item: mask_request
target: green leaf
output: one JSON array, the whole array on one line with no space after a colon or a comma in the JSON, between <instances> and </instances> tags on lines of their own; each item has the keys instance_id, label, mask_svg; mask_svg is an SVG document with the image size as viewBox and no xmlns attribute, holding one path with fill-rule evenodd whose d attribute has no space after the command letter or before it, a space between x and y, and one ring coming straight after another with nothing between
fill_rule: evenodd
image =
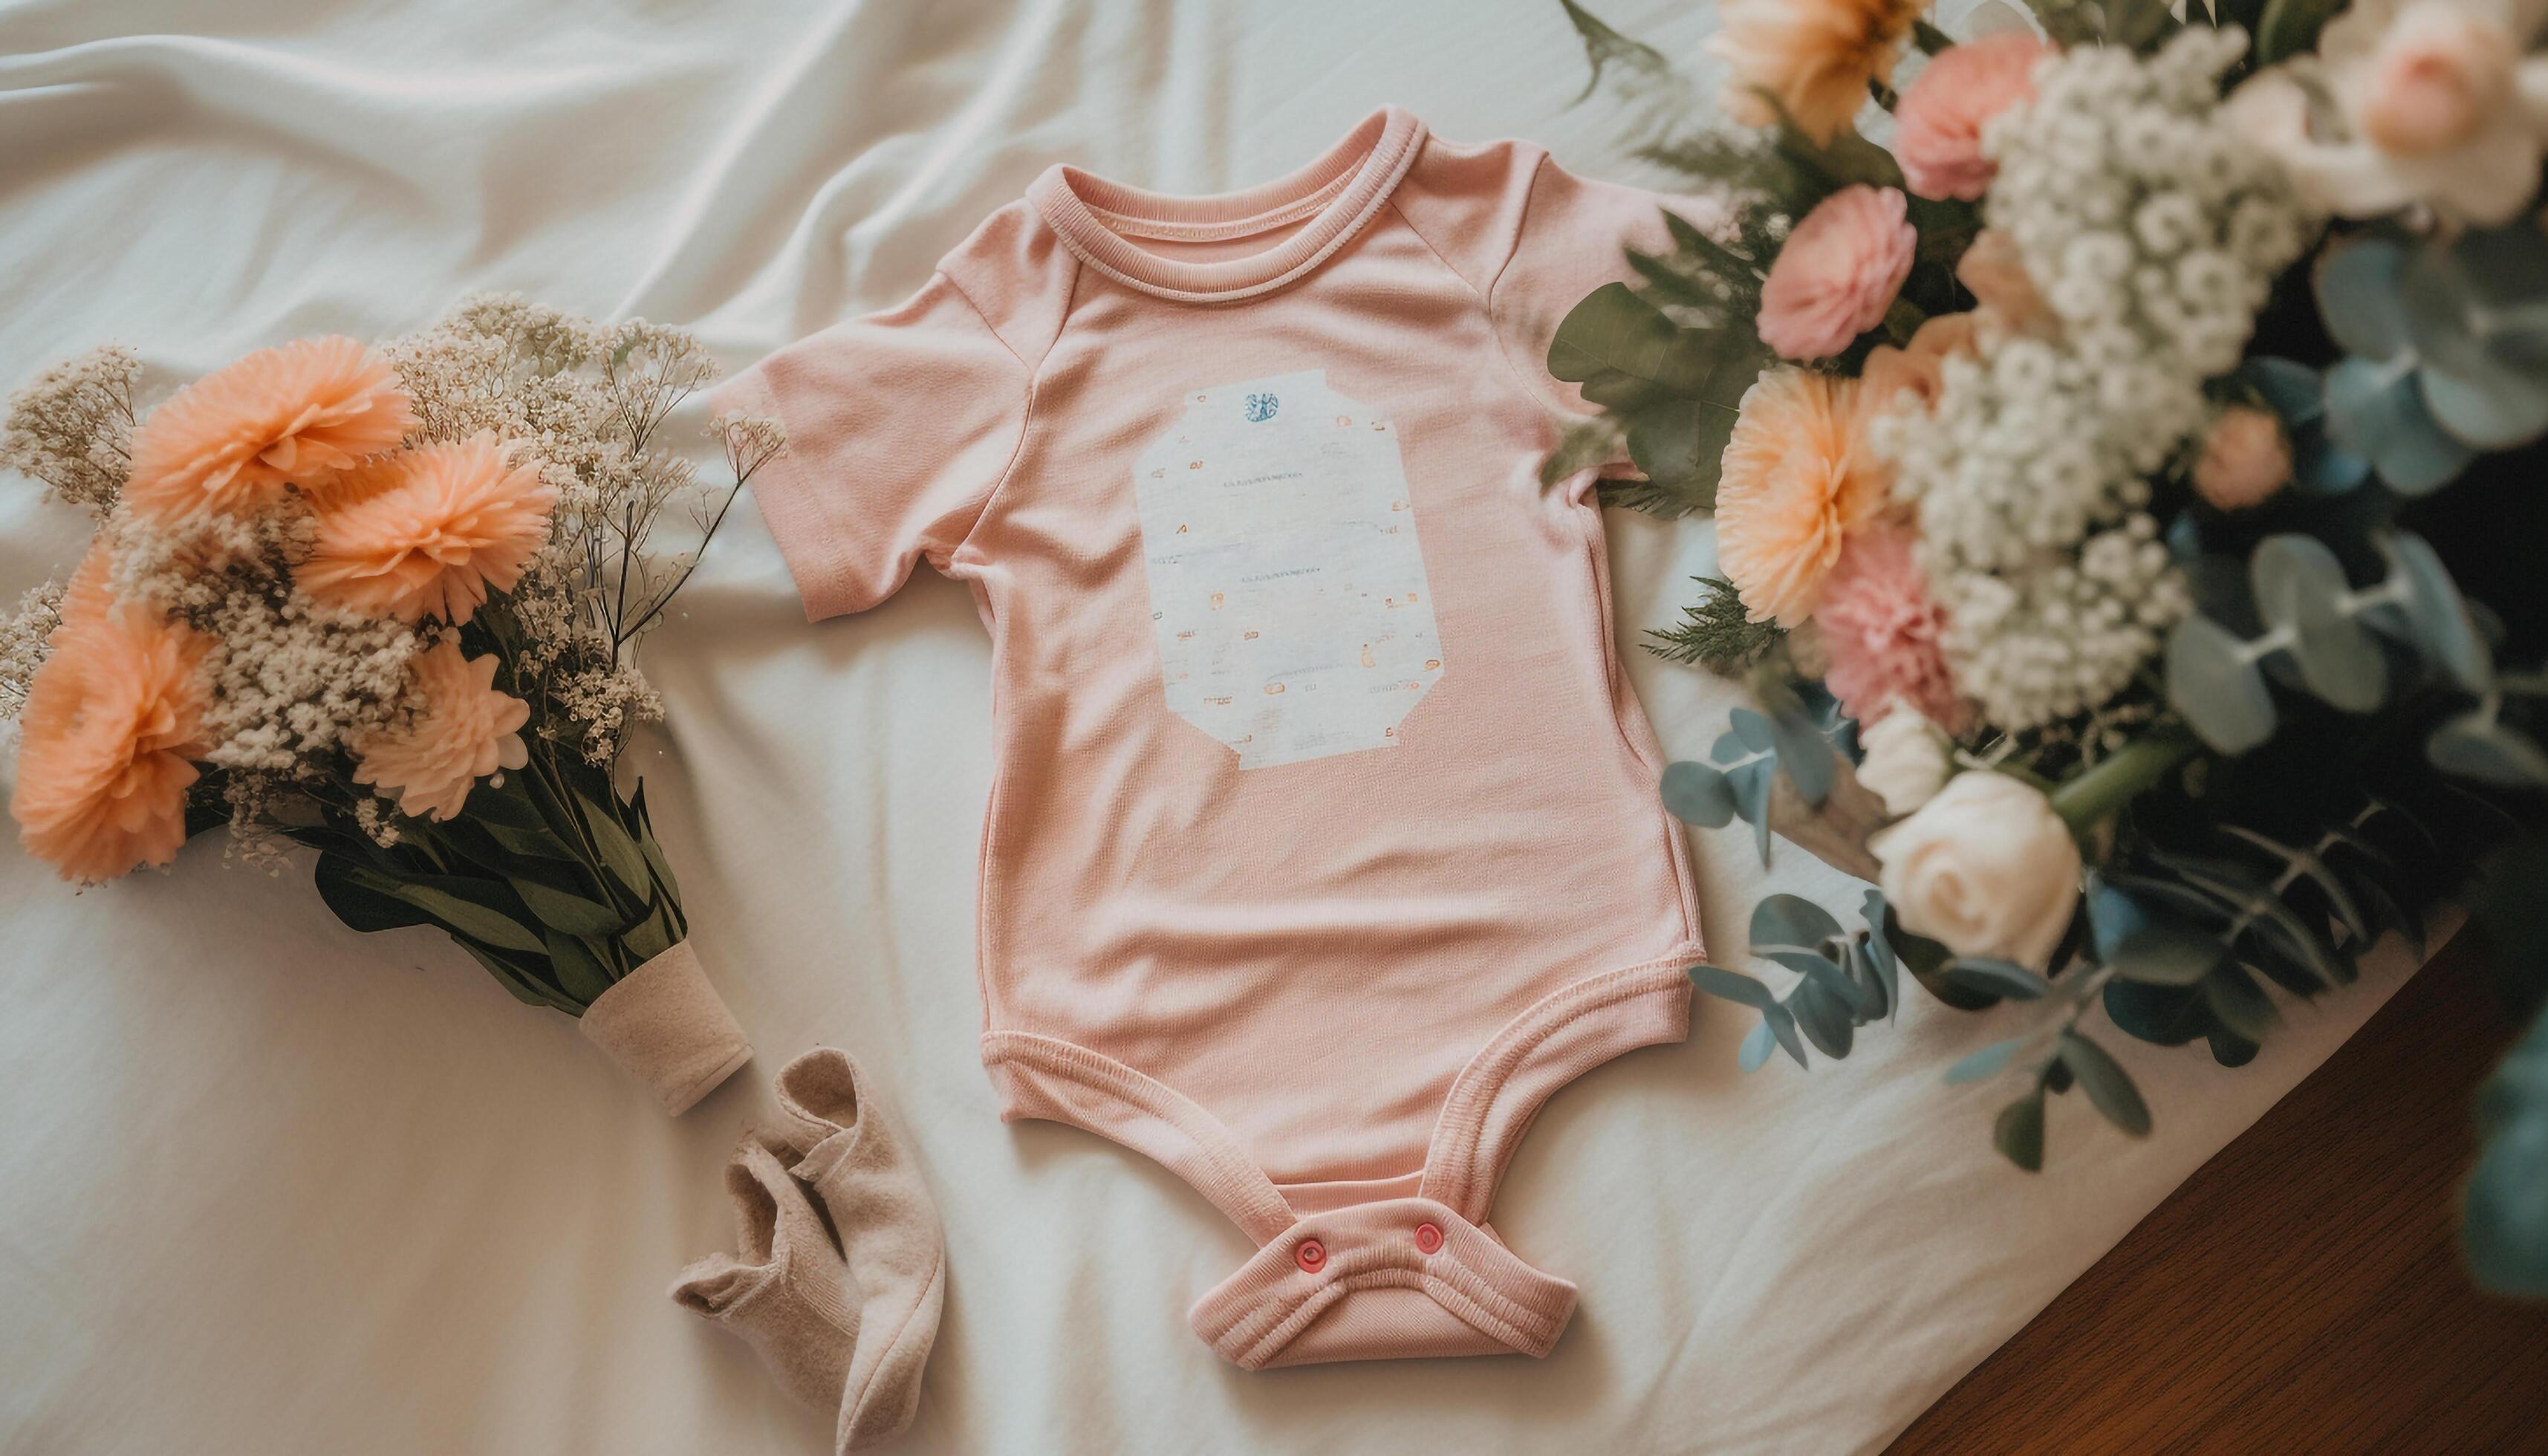
<instances>
[{"instance_id":1,"label":"green leaf","mask_svg":"<svg viewBox=\"0 0 2548 1456\"><path fill-rule=\"evenodd\" d=\"M1779 767L1808 807L1819 808L1829 796L1837 776L1837 754L1817 721L1801 713L1780 713L1770 722Z\"/></svg>"},{"instance_id":2,"label":"green leaf","mask_svg":"<svg viewBox=\"0 0 2548 1456\"><path fill-rule=\"evenodd\" d=\"M1837 1059L1848 1056L1854 1042L1854 1025L1847 1011L1817 980L1808 979L1798 985L1785 1003L1807 1038L1818 1050Z\"/></svg>"},{"instance_id":3,"label":"green leaf","mask_svg":"<svg viewBox=\"0 0 2548 1456\"><path fill-rule=\"evenodd\" d=\"M1803 1045L1799 1038L1794 1018L1784 1006L1774 1005L1763 1009L1762 1015L1777 1043L1791 1057L1800 1068L1809 1065Z\"/></svg>"},{"instance_id":4,"label":"green leaf","mask_svg":"<svg viewBox=\"0 0 2548 1456\"><path fill-rule=\"evenodd\" d=\"M544 954L543 942L520 923L503 901L510 895L489 882L450 876L399 878L339 858L340 871L347 882L370 893L404 902L449 930L501 950Z\"/></svg>"},{"instance_id":5,"label":"green leaf","mask_svg":"<svg viewBox=\"0 0 2548 1456\"><path fill-rule=\"evenodd\" d=\"M2145 1137L2153 1125L2146 1105L2126 1070L2101 1046L2075 1031L2064 1030L2059 1037L2059 1053L2096 1109L2120 1129L2135 1138Z\"/></svg>"},{"instance_id":6,"label":"green leaf","mask_svg":"<svg viewBox=\"0 0 2548 1456\"><path fill-rule=\"evenodd\" d=\"M2426 758L2441 772L2500 787L2522 789L2548 788L2548 756L2535 741L2482 707L2448 719L2434 729L2426 741Z\"/></svg>"},{"instance_id":7,"label":"green leaf","mask_svg":"<svg viewBox=\"0 0 2548 1456\"><path fill-rule=\"evenodd\" d=\"M2379 708L2387 693L2386 662L2372 636L2344 609L2350 585L2332 550L2312 536L2280 533L2261 542L2251 559L2250 570L2258 612L2269 625L2293 632L2292 655L2310 691L2341 710L2365 714Z\"/></svg>"},{"instance_id":8,"label":"green leaf","mask_svg":"<svg viewBox=\"0 0 2548 1456\"><path fill-rule=\"evenodd\" d=\"M1772 1049L1776 1044L1770 1021L1765 1016L1746 1037L1739 1049L1738 1062L1741 1070L1748 1073L1756 1070L1767 1061Z\"/></svg>"},{"instance_id":9,"label":"green leaf","mask_svg":"<svg viewBox=\"0 0 2548 1456\"><path fill-rule=\"evenodd\" d=\"M2465 601L2435 551L2421 537L2403 531L2382 532L2375 541L2389 565L2392 581L2404 576L2404 612L2420 650L2439 665L2463 690L2478 694L2487 690L2493 682L2492 653L2473 623Z\"/></svg>"},{"instance_id":10,"label":"green leaf","mask_svg":"<svg viewBox=\"0 0 2548 1456\"><path fill-rule=\"evenodd\" d=\"M1768 896L1755 905L1748 930L1752 946L1790 946L1811 948L1842 934L1839 922L1819 905L1798 895L1781 893Z\"/></svg>"},{"instance_id":11,"label":"green leaf","mask_svg":"<svg viewBox=\"0 0 2548 1456\"><path fill-rule=\"evenodd\" d=\"M2022 1044L2022 1039L2013 1038L1993 1043L1959 1059L1949 1068L1944 1076L1948 1084L1962 1084L1983 1081L1996 1075L2010 1064Z\"/></svg>"},{"instance_id":12,"label":"green leaf","mask_svg":"<svg viewBox=\"0 0 2548 1456\"><path fill-rule=\"evenodd\" d=\"M1721 461L1739 412L1709 399L1676 399L1664 400L1637 410L1627 423L1626 440L1631 460L1658 490L1670 493L1687 510L1713 510Z\"/></svg>"},{"instance_id":13,"label":"green leaf","mask_svg":"<svg viewBox=\"0 0 2548 1456\"><path fill-rule=\"evenodd\" d=\"M1684 330L1653 305L1637 297L1624 283L1604 284L1574 307L1555 332L1548 353L1548 369L1556 378L1582 386L1587 399L1611 409L1625 408L1657 396L1697 394L1709 375L1704 335Z\"/></svg>"},{"instance_id":14,"label":"green leaf","mask_svg":"<svg viewBox=\"0 0 2548 1456\"><path fill-rule=\"evenodd\" d=\"M1728 772L1726 776L1734 797L1737 814L1753 827L1758 855L1765 866L1771 860L1771 834L1769 806L1774 784L1774 765L1766 759L1742 765Z\"/></svg>"},{"instance_id":15,"label":"green leaf","mask_svg":"<svg viewBox=\"0 0 2548 1456\"><path fill-rule=\"evenodd\" d=\"M2182 618L2170 632L2164 659L2168 701L2206 744L2222 754L2238 755L2264 743L2274 734L2276 711L2262 676L2245 655L2246 643L2211 618L2197 615Z\"/></svg>"},{"instance_id":16,"label":"green leaf","mask_svg":"<svg viewBox=\"0 0 2548 1456\"><path fill-rule=\"evenodd\" d=\"M1768 986L1755 978L1703 963L1688 967L1688 973L1696 989L1719 998L1756 1008L1767 1008L1774 1003L1775 998Z\"/></svg>"},{"instance_id":17,"label":"green leaf","mask_svg":"<svg viewBox=\"0 0 2548 1456\"><path fill-rule=\"evenodd\" d=\"M1735 799L1725 776L1710 766L1689 760L1671 764L1663 774L1661 787L1664 804L1675 817L1687 824L1708 829L1724 828L1735 816Z\"/></svg>"},{"instance_id":18,"label":"green leaf","mask_svg":"<svg viewBox=\"0 0 2548 1456\"><path fill-rule=\"evenodd\" d=\"M2528 1297L2548 1295L2548 1011L2543 1011L2481 1090L2476 1112L2482 1151L2465 1193L2464 1240L2473 1273L2481 1285L2500 1294Z\"/></svg>"},{"instance_id":19,"label":"green leaf","mask_svg":"<svg viewBox=\"0 0 2548 1456\"><path fill-rule=\"evenodd\" d=\"M2350 0L2266 0L2256 26L2255 49L2260 64L2269 65L2315 49L2322 27Z\"/></svg>"},{"instance_id":20,"label":"green leaf","mask_svg":"<svg viewBox=\"0 0 2548 1456\"><path fill-rule=\"evenodd\" d=\"M516 999L526 1004L556 1010L572 1016L581 1016L584 1007L571 1000L504 955L465 940L454 941L494 976L504 989Z\"/></svg>"},{"instance_id":21,"label":"green leaf","mask_svg":"<svg viewBox=\"0 0 2548 1456\"><path fill-rule=\"evenodd\" d=\"M410 903L377 891L356 874L365 867L340 854L320 853L315 870L316 886L324 905L343 923L358 932L371 933L433 923L433 918Z\"/></svg>"},{"instance_id":22,"label":"green leaf","mask_svg":"<svg viewBox=\"0 0 2548 1456\"><path fill-rule=\"evenodd\" d=\"M2245 969L2232 961L2224 961L2200 984L2207 1005L2222 1026L2245 1041L2260 1044L2280 1019L2273 1002Z\"/></svg>"},{"instance_id":23,"label":"green leaf","mask_svg":"<svg viewBox=\"0 0 2548 1456\"><path fill-rule=\"evenodd\" d=\"M1948 962L1945 973L1949 982L1967 989L2015 1000L2031 1001L2043 998L2051 991L2050 983L2031 969L2008 960L1983 957L1959 957Z\"/></svg>"},{"instance_id":24,"label":"green leaf","mask_svg":"<svg viewBox=\"0 0 2548 1456\"><path fill-rule=\"evenodd\" d=\"M1579 102L1590 97L1599 83L1604 69L1614 61L1635 72L1648 75L1670 69L1667 60L1652 47L1629 38L1597 19L1574 0L1560 0L1581 41L1592 70L1584 91L1576 98Z\"/></svg>"},{"instance_id":25,"label":"green leaf","mask_svg":"<svg viewBox=\"0 0 2548 1456\"><path fill-rule=\"evenodd\" d=\"M544 943L561 989L581 1007L588 1007L613 984L612 977L598 956L582 939L551 929L544 934Z\"/></svg>"},{"instance_id":26,"label":"green leaf","mask_svg":"<svg viewBox=\"0 0 2548 1456\"><path fill-rule=\"evenodd\" d=\"M1882 985L1890 1013L1898 1013L1901 1002L1899 979L1901 959L1892 943L1888 930L1891 912L1880 890L1871 888L1866 892L1862 913L1866 925L1866 939L1862 948L1863 955Z\"/></svg>"},{"instance_id":27,"label":"green leaf","mask_svg":"<svg viewBox=\"0 0 2548 1456\"><path fill-rule=\"evenodd\" d=\"M611 809L577 789L573 794L586 826L611 878L635 907L651 905L650 879L646 858Z\"/></svg>"},{"instance_id":28,"label":"green leaf","mask_svg":"<svg viewBox=\"0 0 2548 1456\"><path fill-rule=\"evenodd\" d=\"M515 877L508 881L527 907L543 926L571 937L608 939L630 928L639 917L626 917L612 907L600 904L581 895L558 890L535 880Z\"/></svg>"},{"instance_id":29,"label":"green leaf","mask_svg":"<svg viewBox=\"0 0 2548 1456\"><path fill-rule=\"evenodd\" d=\"M2045 1097L2039 1089L2022 1097L2003 1108L1994 1126L1994 1142L1999 1151L2018 1167L2029 1172L2040 1172L2043 1165L2045 1135Z\"/></svg>"},{"instance_id":30,"label":"green leaf","mask_svg":"<svg viewBox=\"0 0 2548 1456\"><path fill-rule=\"evenodd\" d=\"M2183 986L2199 983L2227 958L2225 949L2215 937L2174 922L2160 921L2148 924L2126 939L2109 958L2117 974L2132 980L2160 985Z\"/></svg>"},{"instance_id":31,"label":"green leaf","mask_svg":"<svg viewBox=\"0 0 2548 1456\"><path fill-rule=\"evenodd\" d=\"M2207 1033L2216 1024L2202 993L2191 987L2161 986L2116 978L2108 981L2103 992L2103 1004L2118 1029L2138 1040L2162 1046L2182 1046Z\"/></svg>"},{"instance_id":32,"label":"green leaf","mask_svg":"<svg viewBox=\"0 0 2548 1456\"><path fill-rule=\"evenodd\" d=\"M2413 370L2357 357L2338 361L2324 374L2329 436L2351 452L2369 460L2384 482L2403 496L2418 497L2430 494L2458 476L2480 453L2445 430L2429 410Z\"/></svg>"}]
</instances>

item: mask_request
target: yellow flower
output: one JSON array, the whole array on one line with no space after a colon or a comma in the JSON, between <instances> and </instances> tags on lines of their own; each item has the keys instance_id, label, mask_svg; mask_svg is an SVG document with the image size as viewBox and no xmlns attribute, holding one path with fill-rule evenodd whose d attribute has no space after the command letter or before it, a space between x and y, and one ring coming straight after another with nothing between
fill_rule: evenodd
<instances>
[{"instance_id":1,"label":"yellow flower","mask_svg":"<svg viewBox=\"0 0 2548 1456\"><path fill-rule=\"evenodd\" d=\"M1811 612L1824 579L1839 558L1847 536L1879 514L1886 497L1885 475L1862 436L1857 382L1788 368L1769 370L1747 392L1722 461L1716 507L1719 568L1738 591L1753 621L1774 620L1790 629L1803 623Z\"/></svg>"},{"instance_id":2,"label":"yellow flower","mask_svg":"<svg viewBox=\"0 0 2548 1456\"><path fill-rule=\"evenodd\" d=\"M411 658L409 670L413 713L403 726L369 736L355 747L357 766L352 778L398 798L403 813L444 821L456 817L477 780L500 769L519 769L527 765L527 747L518 732L528 718L527 703L493 686L498 661L493 654L465 661L455 640L448 638Z\"/></svg>"},{"instance_id":3,"label":"yellow flower","mask_svg":"<svg viewBox=\"0 0 2548 1456\"><path fill-rule=\"evenodd\" d=\"M1928 8L1927 0L1723 0L1718 9L1719 30L1707 45L1732 72L1724 108L1746 125L1768 126L1777 119L1767 98L1774 98L1806 135L1823 143L1849 125L1869 98L1869 83L1889 76L1914 21Z\"/></svg>"}]
</instances>

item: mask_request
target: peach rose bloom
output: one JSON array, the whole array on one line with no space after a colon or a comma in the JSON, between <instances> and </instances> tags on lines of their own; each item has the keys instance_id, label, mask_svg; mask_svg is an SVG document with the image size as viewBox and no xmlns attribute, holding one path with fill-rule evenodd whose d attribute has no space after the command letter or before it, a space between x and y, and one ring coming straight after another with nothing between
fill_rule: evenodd
<instances>
[{"instance_id":1,"label":"peach rose bloom","mask_svg":"<svg viewBox=\"0 0 2548 1456\"><path fill-rule=\"evenodd\" d=\"M502 769L520 769L528 763L527 747L517 731L528 721L527 703L493 686L499 663L493 654L465 660L455 639L447 638L410 658L409 670L413 716L402 727L369 736L356 747L355 782L371 785L386 796L395 796L403 813L444 822L458 815L477 780Z\"/></svg>"},{"instance_id":2,"label":"peach rose bloom","mask_svg":"<svg viewBox=\"0 0 2548 1456\"><path fill-rule=\"evenodd\" d=\"M1884 475L1861 435L1856 382L1790 368L1768 370L1746 393L1721 465L1716 510L1719 567L1744 600L1751 621L1774 620L1791 629L1805 621L1849 535L1880 513L1887 496Z\"/></svg>"},{"instance_id":3,"label":"peach rose bloom","mask_svg":"<svg viewBox=\"0 0 2548 1456\"><path fill-rule=\"evenodd\" d=\"M2213 506L2226 511L2252 507L2272 497L2291 479L2293 459L2281 420L2273 413L2244 405L2225 409L2207 431L2192 477L2198 492Z\"/></svg>"},{"instance_id":4,"label":"peach rose bloom","mask_svg":"<svg viewBox=\"0 0 2548 1456\"><path fill-rule=\"evenodd\" d=\"M2465 146L2493 122L2511 98L2524 46L2496 17L2444 3L2405 7L2369 63L2367 82L2355 103L2357 129L2374 146L2396 158L2417 158Z\"/></svg>"},{"instance_id":5,"label":"peach rose bloom","mask_svg":"<svg viewBox=\"0 0 2548 1456\"><path fill-rule=\"evenodd\" d=\"M1950 47L1933 58L1901 93L1895 110L1896 132L1892 148L1910 191L1927 198L1972 200L1982 198L1996 172L1996 164L1982 154L1981 136L1984 125L2010 107L2034 97L2033 70L2039 59L2057 53L2057 47L2025 31L2011 31Z\"/></svg>"},{"instance_id":6,"label":"peach rose bloom","mask_svg":"<svg viewBox=\"0 0 2548 1456\"><path fill-rule=\"evenodd\" d=\"M1721 0L1717 10L1718 30L1708 43L1709 50L1728 65L1731 82L1722 101L1728 114L1747 126L1774 125L1780 107L1813 140L1824 144L1850 124L1870 98L1869 83L1889 76L1915 20L1928 8L1928 0Z\"/></svg>"},{"instance_id":7,"label":"peach rose bloom","mask_svg":"<svg viewBox=\"0 0 2548 1456\"><path fill-rule=\"evenodd\" d=\"M136 431L132 443L132 474L124 498L141 514L166 523L204 510L238 511L264 504L287 484L312 483L394 446L416 424L410 402L386 359L354 338L329 336L303 340L249 354L179 391L151 412Z\"/></svg>"},{"instance_id":8,"label":"peach rose bloom","mask_svg":"<svg viewBox=\"0 0 2548 1456\"><path fill-rule=\"evenodd\" d=\"M115 878L140 864L165 864L184 843L186 793L199 774L190 760L207 750L199 740L209 695L199 668L208 644L193 631L142 607L116 603L104 591L104 552L93 548L65 598L63 623L54 633L51 653L34 677L21 716L23 736L11 808L29 852L56 865L63 879L92 882Z\"/></svg>"},{"instance_id":9,"label":"peach rose bloom","mask_svg":"<svg viewBox=\"0 0 2548 1456\"><path fill-rule=\"evenodd\" d=\"M556 495L533 463L512 463L505 446L488 431L457 443L423 445L373 461L315 498L318 534L311 557L295 573L299 585L322 602L413 623L430 614L456 624L467 622L491 592L511 590L532 554L546 541Z\"/></svg>"},{"instance_id":10,"label":"peach rose bloom","mask_svg":"<svg viewBox=\"0 0 2548 1456\"><path fill-rule=\"evenodd\" d=\"M1912 265L1918 234L1906 220L1907 200L1901 192L1855 183L1825 198L1795 225L1772 264L1763 286L1757 325L1760 338L1780 356L1794 361L1836 356L1885 317Z\"/></svg>"}]
</instances>

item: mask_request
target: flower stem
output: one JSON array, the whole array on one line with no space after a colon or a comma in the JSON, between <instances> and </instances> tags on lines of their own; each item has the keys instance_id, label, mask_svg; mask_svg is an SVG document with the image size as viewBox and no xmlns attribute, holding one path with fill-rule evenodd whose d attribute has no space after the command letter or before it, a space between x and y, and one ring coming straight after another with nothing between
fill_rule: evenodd
<instances>
[{"instance_id":1,"label":"flower stem","mask_svg":"<svg viewBox=\"0 0 2548 1456\"><path fill-rule=\"evenodd\" d=\"M1934 56L1949 48L1956 44L1950 36L1924 17L1914 20L1912 31L1912 41L1923 53Z\"/></svg>"},{"instance_id":2,"label":"flower stem","mask_svg":"<svg viewBox=\"0 0 2548 1456\"><path fill-rule=\"evenodd\" d=\"M2138 739L2062 782L2050 795L2051 805L2083 842L2089 841L2097 827L2195 754L2197 746L2192 738L2170 732Z\"/></svg>"}]
</instances>

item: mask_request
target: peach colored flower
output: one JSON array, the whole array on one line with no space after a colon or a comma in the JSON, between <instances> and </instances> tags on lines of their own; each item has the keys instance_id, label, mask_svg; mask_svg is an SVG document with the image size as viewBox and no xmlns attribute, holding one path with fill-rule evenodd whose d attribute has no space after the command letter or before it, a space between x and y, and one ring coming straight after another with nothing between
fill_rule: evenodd
<instances>
[{"instance_id":1,"label":"peach colored flower","mask_svg":"<svg viewBox=\"0 0 2548 1456\"><path fill-rule=\"evenodd\" d=\"M483 432L463 442L423 445L372 461L315 499L318 533L312 555L295 577L314 597L330 604L412 623L431 613L464 624L492 592L511 589L528 560L545 541L556 495L533 463L510 463L506 448L491 433Z\"/></svg>"},{"instance_id":2,"label":"peach colored flower","mask_svg":"<svg viewBox=\"0 0 2548 1456\"><path fill-rule=\"evenodd\" d=\"M457 641L447 638L410 660L410 686L414 712L403 726L369 736L356 746L355 782L372 785L386 795L396 795L403 813L442 821L456 817L477 780L501 769L520 769L527 764L527 747L518 732L529 716L526 702L492 686L499 664L494 654L464 661Z\"/></svg>"},{"instance_id":3,"label":"peach colored flower","mask_svg":"<svg viewBox=\"0 0 2548 1456\"><path fill-rule=\"evenodd\" d=\"M1774 260L1764 283L1757 324L1760 338L1783 358L1806 361L1836 355L1884 318L1912 265L1918 234L1906 220L1907 200L1901 192L1855 183L1823 199L1792 229Z\"/></svg>"},{"instance_id":4,"label":"peach colored flower","mask_svg":"<svg viewBox=\"0 0 2548 1456\"><path fill-rule=\"evenodd\" d=\"M1852 535L1822 586L1814 612L1828 659L1826 682L1846 712L1865 726L1876 723L1901 701L1952 734L1960 732L1969 714L1955 685L1941 643L1946 617L1930 597L1906 529L1880 526Z\"/></svg>"},{"instance_id":5,"label":"peach colored flower","mask_svg":"<svg viewBox=\"0 0 2548 1456\"><path fill-rule=\"evenodd\" d=\"M2010 31L1953 46L1931 59L1900 95L1895 112L1897 128L1892 149L1911 191L1926 198L1975 200L1986 194L1997 165L1982 154L1981 134L1985 124L2013 105L2033 98L2035 63L2059 49L2026 31Z\"/></svg>"},{"instance_id":6,"label":"peach colored flower","mask_svg":"<svg viewBox=\"0 0 2548 1456\"><path fill-rule=\"evenodd\" d=\"M1909 391L1923 410L1933 410L1943 386L1943 362L1952 355L1978 353L1978 315L1968 312L1934 316L1924 321L1904 348L1883 344L1870 350L1862 372L1861 407L1869 413L1897 407L1901 393Z\"/></svg>"},{"instance_id":7,"label":"peach colored flower","mask_svg":"<svg viewBox=\"0 0 2548 1456\"><path fill-rule=\"evenodd\" d=\"M2004 334L2048 335L2057 329L2057 321L2027 271L2013 235L2000 228L1984 228L1975 235L1956 264L1956 280L1975 296L1980 320Z\"/></svg>"},{"instance_id":8,"label":"peach colored flower","mask_svg":"<svg viewBox=\"0 0 2548 1456\"><path fill-rule=\"evenodd\" d=\"M65 621L54 633L51 654L34 677L22 714L23 736L11 808L29 852L56 865L63 878L93 883L119 876L138 864L165 864L184 843L186 791L199 775L190 759L207 751L199 739L209 696L199 669L208 644L191 630L139 606L116 603L104 593L104 552L93 548L65 599Z\"/></svg>"},{"instance_id":9,"label":"peach colored flower","mask_svg":"<svg viewBox=\"0 0 2548 1456\"><path fill-rule=\"evenodd\" d=\"M1728 113L1747 126L1774 125L1780 107L1814 141L1825 142L1850 124L1870 96L1869 83L1889 76L1915 20L1928 8L1928 0L1721 0L1717 10L1718 29L1707 47L1729 67L1731 84L1723 100Z\"/></svg>"},{"instance_id":10,"label":"peach colored flower","mask_svg":"<svg viewBox=\"0 0 2548 1456\"><path fill-rule=\"evenodd\" d=\"M2279 417L2268 411L2242 405L2224 410L2207 432L2192 475L2199 494L2212 505L2226 511L2253 507L2271 497L2291 479L2293 462L2290 446Z\"/></svg>"},{"instance_id":11,"label":"peach colored flower","mask_svg":"<svg viewBox=\"0 0 2548 1456\"><path fill-rule=\"evenodd\" d=\"M1747 392L1722 460L1716 509L1719 567L1736 588L1753 621L1774 620L1791 628L1804 622L1849 534L1875 518L1886 499L1885 476L1861 436L1856 382L1789 368L1768 370Z\"/></svg>"},{"instance_id":12,"label":"peach colored flower","mask_svg":"<svg viewBox=\"0 0 2548 1456\"><path fill-rule=\"evenodd\" d=\"M233 511L262 503L289 483L311 483L396 445L415 424L411 404L387 360L355 339L332 336L307 339L249 354L183 389L155 409L134 433L132 477L124 496L139 512L160 521L176 521L205 509Z\"/></svg>"}]
</instances>

